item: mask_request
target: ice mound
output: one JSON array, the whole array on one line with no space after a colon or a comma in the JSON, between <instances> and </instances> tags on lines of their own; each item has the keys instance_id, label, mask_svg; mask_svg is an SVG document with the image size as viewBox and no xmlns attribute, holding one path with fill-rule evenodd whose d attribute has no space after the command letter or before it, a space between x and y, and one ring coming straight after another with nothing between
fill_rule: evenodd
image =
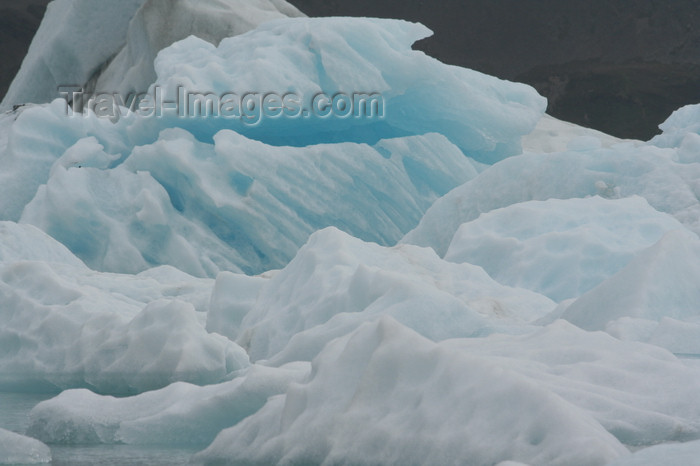
<instances>
[{"instance_id":1,"label":"ice mound","mask_svg":"<svg viewBox=\"0 0 700 466\"><path fill-rule=\"evenodd\" d=\"M467 262L481 266L498 282L539 292L557 301L580 296L624 267L637 252L652 245L670 230L684 230L683 226L670 215L656 211L643 198L635 196L623 199L609 200L596 196L591 198L524 202L488 212L475 219L460 226L450 244L444 259L455 262Z\"/></svg>"},{"instance_id":2,"label":"ice mound","mask_svg":"<svg viewBox=\"0 0 700 466\"><path fill-rule=\"evenodd\" d=\"M662 134L655 137L650 142L661 147L681 147L685 144L695 141L700 134L700 104L687 105L673 112L666 121L658 126L662 130ZM700 157L696 157L694 161L699 161Z\"/></svg>"},{"instance_id":3,"label":"ice mound","mask_svg":"<svg viewBox=\"0 0 700 466\"><path fill-rule=\"evenodd\" d=\"M10 431L0 428L0 465L11 465L46 464L51 462L52 458L49 447L38 440L20 435Z\"/></svg>"},{"instance_id":4,"label":"ice mound","mask_svg":"<svg viewBox=\"0 0 700 466\"><path fill-rule=\"evenodd\" d=\"M84 264L71 253L65 246L34 226L6 221L0 221L0 263L5 263L21 261L41 261L67 264L77 268L85 268Z\"/></svg>"},{"instance_id":5,"label":"ice mound","mask_svg":"<svg viewBox=\"0 0 700 466\"><path fill-rule=\"evenodd\" d=\"M153 63L159 51L184 38L193 35L216 45L223 39L247 32L264 22L279 18L305 16L293 6L283 0L147 0L136 13L129 26L125 44L91 86L98 92L117 92L124 96L132 92L145 92L157 78Z\"/></svg>"},{"instance_id":6,"label":"ice mound","mask_svg":"<svg viewBox=\"0 0 700 466\"><path fill-rule=\"evenodd\" d=\"M234 341L240 334L242 320L256 304L264 285L269 279L272 272L268 272L263 276L250 276L228 272L222 272L217 275L211 296L207 316L206 329L210 332L214 332L225 336Z\"/></svg>"},{"instance_id":7,"label":"ice mound","mask_svg":"<svg viewBox=\"0 0 700 466\"><path fill-rule=\"evenodd\" d=\"M125 130L112 124L109 120L96 118L66 118L67 103L59 99L49 105L25 107L13 118L2 122L7 133L7 146L0 156L3 169L0 173L0 219L18 221L26 204L31 201L39 187L47 182L53 166L59 158L67 154L65 159L72 159L77 168L86 156L94 163L103 168L115 161L128 155L133 145Z\"/></svg>"},{"instance_id":8,"label":"ice mound","mask_svg":"<svg viewBox=\"0 0 700 466\"><path fill-rule=\"evenodd\" d=\"M272 364L298 360L310 360L332 339L346 334L366 321L389 315L432 340L483 335L498 329L505 331L513 324L520 333L524 324L543 316L553 309L554 303L543 296L526 290L506 287L495 282L480 268L469 264L453 264L439 259L432 250L410 246L388 248L360 241L332 227L315 233L287 267L275 275L260 288L257 301L240 323L241 335L228 335L247 349L252 360L269 359Z\"/></svg>"},{"instance_id":9,"label":"ice mound","mask_svg":"<svg viewBox=\"0 0 700 466\"><path fill-rule=\"evenodd\" d=\"M696 233L700 233L700 183L700 164L676 162L677 151L629 142L605 148L591 140L589 144L565 152L546 154L529 153L507 159L486 169L477 177L452 191L434 203L426 213L418 226L403 238L402 242L432 247L443 257L461 224L477 219L480 214L522 202L537 200L579 198L596 195L607 198L621 198L637 195L643 197L655 209L672 215L685 226Z\"/></svg>"},{"instance_id":10,"label":"ice mound","mask_svg":"<svg viewBox=\"0 0 700 466\"><path fill-rule=\"evenodd\" d=\"M29 103L46 103L58 97L58 87L86 83L102 64L112 57L126 41L128 23L145 0L54 0L48 4L47 10L20 69L0 105L0 111L11 109L13 105Z\"/></svg>"},{"instance_id":11,"label":"ice mound","mask_svg":"<svg viewBox=\"0 0 700 466\"><path fill-rule=\"evenodd\" d=\"M162 125L183 126L203 141L209 140L220 129L229 128L247 136L270 144L302 146L321 143L350 141L374 144L380 139L434 132L443 134L467 155L483 162L491 163L520 152L520 136L530 133L544 112L546 101L528 86L504 81L470 70L446 65L411 48L415 41L429 36L431 32L422 25L396 20L359 18L296 18L268 22L249 33L223 40L218 47L192 36L162 51L156 59L157 85L163 88L166 100L177 99L179 87L199 91L206 90L218 96L229 93L241 96L251 93L296 94L310 113L293 118L237 119L221 118L213 125L200 119L168 117L164 114ZM383 101L382 117L357 118L353 115L322 117L311 111L308 104L317 93L329 95L380 94Z\"/></svg>"},{"instance_id":12,"label":"ice mound","mask_svg":"<svg viewBox=\"0 0 700 466\"><path fill-rule=\"evenodd\" d=\"M215 385L199 386L178 382L161 389L126 398L117 398L97 395L85 389L69 390L52 399L38 404L30 414L31 421L27 434L52 444L80 444L113 443L159 445L190 445L205 446L211 442L222 429L232 426L259 410L270 396L284 393L290 384L304 381L309 372L309 363L296 363L279 368L272 368L255 365L244 371L231 381Z\"/></svg>"},{"instance_id":13,"label":"ice mound","mask_svg":"<svg viewBox=\"0 0 700 466\"><path fill-rule=\"evenodd\" d=\"M654 245L642 251L621 271L577 299L561 310L561 317L570 321L582 328L590 330L605 330L622 339L646 341L667 348L676 353L695 355L700 354L700 287L700 240L693 234L682 231L673 231L668 233Z\"/></svg>"},{"instance_id":14,"label":"ice mound","mask_svg":"<svg viewBox=\"0 0 700 466\"><path fill-rule=\"evenodd\" d=\"M423 338L390 318L382 318L378 322L365 324L352 333L330 343L314 361L310 379L305 383L292 385L284 396L272 397L263 408L234 427L223 431L207 449L195 456L195 462L207 464L233 463L250 464L457 464L467 459L472 465L492 465L504 460L515 460L530 464L566 465L603 465L628 451L587 413L510 369L464 352L458 353Z\"/></svg>"},{"instance_id":15,"label":"ice mound","mask_svg":"<svg viewBox=\"0 0 700 466\"><path fill-rule=\"evenodd\" d=\"M652 445L661 442L694 440L700 437L700 407L695 401L700 384L700 369L687 366L667 351L652 345L621 341L603 332L587 332L562 320L525 335L494 334L480 339L455 339L441 343L450 354L466 353L473 357L484 358L490 365L515 372L529 379L535 386L551 392L587 413L624 444L632 446Z\"/></svg>"},{"instance_id":16,"label":"ice mound","mask_svg":"<svg viewBox=\"0 0 700 466\"><path fill-rule=\"evenodd\" d=\"M47 184L40 186L33 200L25 207L21 220L39 227L67 246L93 269L126 273L137 273L155 265L169 264L196 276L213 276L221 269L240 271L237 264L245 264L238 254L215 236L206 227L184 218L172 204L167 192L147 171L130 171L121 166L108 170L87 166L62 167L60 158Z\"/></svg>"},{"instance_id":17,"label":"ice mound","mask_svg":"<svg viewBox=\"0 0 700 466\"><path fill-rule=\"evenodd\" d=\"M169 268L154 269L135 276L102 274L68 264L22 261L0 263L0 319L4 322L0 334L0 388L5 389L40 391L79 387L88 387L102 393L129 394L162 387L179 380L197 383L212 383L221 381L229 374L248 365L248 357L241 348L223 336L209 333L204 329L204 321L212 284L212 280L200 280Z\"/></svg>"}]
</instances>

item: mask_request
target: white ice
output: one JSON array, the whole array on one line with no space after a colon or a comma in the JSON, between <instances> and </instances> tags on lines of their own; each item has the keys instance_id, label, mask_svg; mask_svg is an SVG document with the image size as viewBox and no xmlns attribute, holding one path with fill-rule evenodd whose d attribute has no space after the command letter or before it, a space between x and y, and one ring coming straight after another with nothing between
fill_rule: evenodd
<instances>
[{"instance_id":1,"label":"white ice","mask_svg":"<svg viewBox=\"0 0 700 466\"><path fill-rule=\"evenodd\" d=\"M28 437L0 428L0 465L9 465L50 464L52 457L49 447L38 440Z\"/></svg>"}]
</instances>

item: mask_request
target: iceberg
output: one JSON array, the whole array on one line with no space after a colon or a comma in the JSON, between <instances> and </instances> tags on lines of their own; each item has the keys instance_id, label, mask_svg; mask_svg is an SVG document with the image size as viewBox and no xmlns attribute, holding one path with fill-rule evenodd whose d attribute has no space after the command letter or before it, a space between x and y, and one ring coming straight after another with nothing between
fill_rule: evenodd
<instances>
[{"instance_id":1,"label":"iceberg","mask_svg":"<svg viewBox=\"0 0 700 466\"><path fill-rule=\"evenodd\" d=\"M87 92L105 92L126 94L133 91L144 92L156 77L153 63L158 52L175 42L194 34L217 45L221 39L245 32L268 20L304 15L284 0L257 0L253 1L231 0L124 0L117 2L106 0L55 0L49 3L44 18L19 71L0 105L0 111L6 111L17 105L32 103L48 103L64 92L81 89Z\"/></svg>"},{"instance_id":2,"label":"iceberg","mask_svg":"<svg viewBox=\"0 0 700 466\"><path fill-rule=\"evenodd\" d=\"M295 92L304 97L319 92L381 92L387 114L380 118L266 118L257 125L226 118L181 118L177 113L151 117L128 111L115 122L90 109L67 117L72 111L63 100L23 109L9 128L7 148L0 156L5 166L0 201L0 218L36 225L62 242L92 269L121 273L134 273L166 263L193 275L213 277L222 269L253 274L285 266L313 231L333 225L361 239L391 245L413 228L433 201L476 175L483 165L475 160L491 161L518 153L520 136L531 131L544 110L544 100L529 87L446 65L411 49L413 41L430 33L421 25L392 20L295 18L268 22L249 33L222 40L218 46L192 36L162 50L154 64L158 79L151 88L170 92L186 83L189 89L209 89L213 92ZM273 68L285 65L285 74L273 73ZM344 60L352 60L354 72L349 72ZM435 83L435 75L444 75L445 82Z\"/></svg>"},{"instance_id":3,"label":"iceberg","mask_svg":"<svg viewBox=\"0 0 700 466\"><path fill-rule=\"evenodd\" d=\"M650 247L641 252L622 270L570 304L561 316L582 328L589 330L604 330L607 323L621 317L632 317L659 321L662 318L685 319L695 319L700 317L700 290L697 286L700 276L700 238L686 231L671 231Z\"/></svg>"},{"instance_id":4,"label":"iceberg","mask_svg":"<svg viewBox=\"0 0 700 466\"><path fill-rule=\"evenodd\" d=\"M183 129L164 130L156 143L136 147L122 164L109 168L117 156L94 138L81 138L52 164L46 184L38 187L33 199L25 206L19 221L36 225L66 245L93 269L132 274L156 265L169 264L196 276L214 276L222 270L258 273L285 265L314 230L334 225L367 241L391 244L416 225L433 200L477 174L472 162L442 136L436 134L380 141L374 146L349 143L298 148L269 146L231 131L220 131L212 144L201 143Z\"/></svg>"},{"instance_id":5,"label":"iceberg","mask_svg":"<svg viewBox=\"0 0 700 466\"><path fill-rule=\"evenodd\" d=\"M28 437L0 428L0 465L15 465L20 464L24 465L35 464L50 464L52 457L49 447L38 440Z\"/></svg>"},{"instance_id":6,"label":"iceberg","mask_svg":"<svg viewBox=\"0 0 700 466\"><path fill-rule=\"evenodd\" d=\"M687 105L673 112L659 127L663 133L651 139L650 143L662 147L677 148L696 140L700 133L700 104ZM691 160L697 162L697 158Z\"/></svg>"},{"instance_id":7,"label":"iceberg","mask_svg":"<svg viewBox=\"0 0 700 466\"><path fill-rule=\"evenodd\" d=\"M51 444L104 444L191 445L203 447L210 443L221 430L234 425L260 409L269 397L284 393L289 385L301 382L307 377L310 368L308 363L295 363L278 368L272 368L254 365L243 371L233 380L214 385L200 386L179 382L171 384L164 388L125 398L98 395L86 389L66 390L56 397L38 404L31 412L28 434Z\"/></svg>"}]
</instances>

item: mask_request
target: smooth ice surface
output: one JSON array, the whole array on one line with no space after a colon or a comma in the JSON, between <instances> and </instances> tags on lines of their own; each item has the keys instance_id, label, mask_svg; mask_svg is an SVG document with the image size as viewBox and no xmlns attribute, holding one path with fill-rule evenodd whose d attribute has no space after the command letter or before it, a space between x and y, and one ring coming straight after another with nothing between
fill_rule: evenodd
<instances>
[{"instance_id":1,"label":"smooth ice surface","mask_svg":"<svg viewBox=\"0 0 700 466\"><path fill-rule=\"evenodd\" d=\"M635 196L629 198L610 200L596 196L592 198L522 202L485 213L476 219L461 225L452 240L444 259L454 262L467 262L481 266L495 279L501 283L537 291L557 301L580 296L624 267L639 251L652 245L670 230L684 230L683 226L674 218L652 208L643 198Z\"/></svg>"},{"instance_id":2,"label":"smooth ice surface","mask_svg":"<svg viewBox=\"0 0 700 466\"><path fill-rule=\"evenodd\" d=\"M271 396L283 393L291 383L302 382L308 375L309 363L295 363L279 368L252 366L230 381L215 385L199 386L178 382L161 389L126 398L116 398L109 396L99 396L88 390L82 389L65 391L58 396L37 405L30 414L31 421L27 434L52 444L113 444L166 445L181 446L186 445L207 446L222 429L232 426L259 410Z\"/></svg>"},{"instance_id":3,"label":"smooth ice surface","mask_svg":"<svg viewBox=\"0 0 700 466\"><path fill-rule=\"evenodd\" d=\"M508 460L516 460L531 464L566 465L603 465L628 451L587 413L513 371L465 352L457 353L440 344L436 344L407 329L391 318L382 318L330 343L314 361L311 377L306 383L292 385L285 395L271 398L263 409L234 427L223 431L207 449L195 456L196 461L211 465L221 461L248 464L337 464L349 460L362 464L456 464L467 458L472 465L489 465Z\"/></svg>"},{"instance_id":4,"label":"smooth ice surface","mask_svg":"<svg viewBox=\"0 0 700 466\"><path fill-rule=\"evenodd\" d=\"M444 343L453 354L462 351L475 357L484 357L491 364L512 370L526 377L536 386L550 391L589 414L622 443L632 446L650 445L667 441L686 441L700 438L700 407L693 401L700 386L700 372L697 367L689 367L665 350L653 345L621 341L603 332L587 332L565 321L559 320L536 331L523 336L495 334L482 339L455 339Z\"/></svg>"},{"instance_id":5,"label":"smooth ice surface","mask_svg":"<svg viewBox=\"0 0 700 466\"><path fill-rule=\"evenodd\" d=\"M542 295L525 290L504 286L494 281L479 267L468 264L455 264L441 260L432 250L407 245L390 248L360 241L332 227L315 233L287 267L275 275L259 289L257 301L241 321L238 342L245 347L253 360L270 359L273 364L297 360L310 360L331 340L346 334L365 322L389 315L432 340L485 335L494 331L525 331L527 323L545 315L554 308L554 303ZM237 293L235 286L230 292ZM234 315L239 312L232 308Z\"/></svg>"},{"instance_id":6,"label":"smooth ice surface","mask_svg":"<svg viewBox=\"0 0 700 466\"><path fill-rule=\"evenodd\" d=\"M528 153L507 159L486 169L477 177L452 191L434 203L416 228L403 237L402 242L433 247L442 257L446 253L453 236L461 224L478 218L480 214L522 202L537 200L579 198L596 195L613 199L637 195L643 197L655 209L672 215L691 231L700 234L700 183L700 163L681 163L677 161L677 151L629 142L605 148L591 140L591 144L564 152L544 154Z\"/></svg>"},{"instance_id":7,"label":"smooth ice surface","mask_svg":"<svg viewBox=\"0 0 700 466\"><path fill-rule=\"evenodd\" d=\"M35 464L46 464L50 463L52 458L49 447L38 440L28 437L0 428L0 465Z\"/></svg>"},{"instance_id":8,"label":"smooth ice surface","mask_svg":"<svg viewBox=\"0 0 700 466\"><path fill-rule=\"evenodd\" d=\"M5 263L23 261L40 261L67 264L80 269L85 267L83 263L68 250L65 246L49 236L41 230L31 225L5 221L0 221L0 263Z\"/></svg>"}]
</instances>

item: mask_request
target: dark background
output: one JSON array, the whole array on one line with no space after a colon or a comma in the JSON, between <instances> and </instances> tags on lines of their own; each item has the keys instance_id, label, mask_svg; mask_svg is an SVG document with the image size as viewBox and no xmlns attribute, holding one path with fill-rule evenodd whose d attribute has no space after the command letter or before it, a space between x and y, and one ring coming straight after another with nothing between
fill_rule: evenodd
<instances>
[{"instance_id":1,"label":"dark background","mask_svg":"<svg viewBox=\"0 0 700 466\"><path fill-rule=\"evenodd\" d=\"M293 4L310 16L360 16L395 17L424 23L436 33L433 37L419 42L416 47L445 62L471 68L506 79L528 83L549 99L548 113L558 118L595 128L620 137L647 139L658 132L657 126L675 109L685 104L700 103L700 0L317 0L290 0ZM0 96L4 94L18 68L49 0L0 0Z\"/></svg>"}]
</instances>

